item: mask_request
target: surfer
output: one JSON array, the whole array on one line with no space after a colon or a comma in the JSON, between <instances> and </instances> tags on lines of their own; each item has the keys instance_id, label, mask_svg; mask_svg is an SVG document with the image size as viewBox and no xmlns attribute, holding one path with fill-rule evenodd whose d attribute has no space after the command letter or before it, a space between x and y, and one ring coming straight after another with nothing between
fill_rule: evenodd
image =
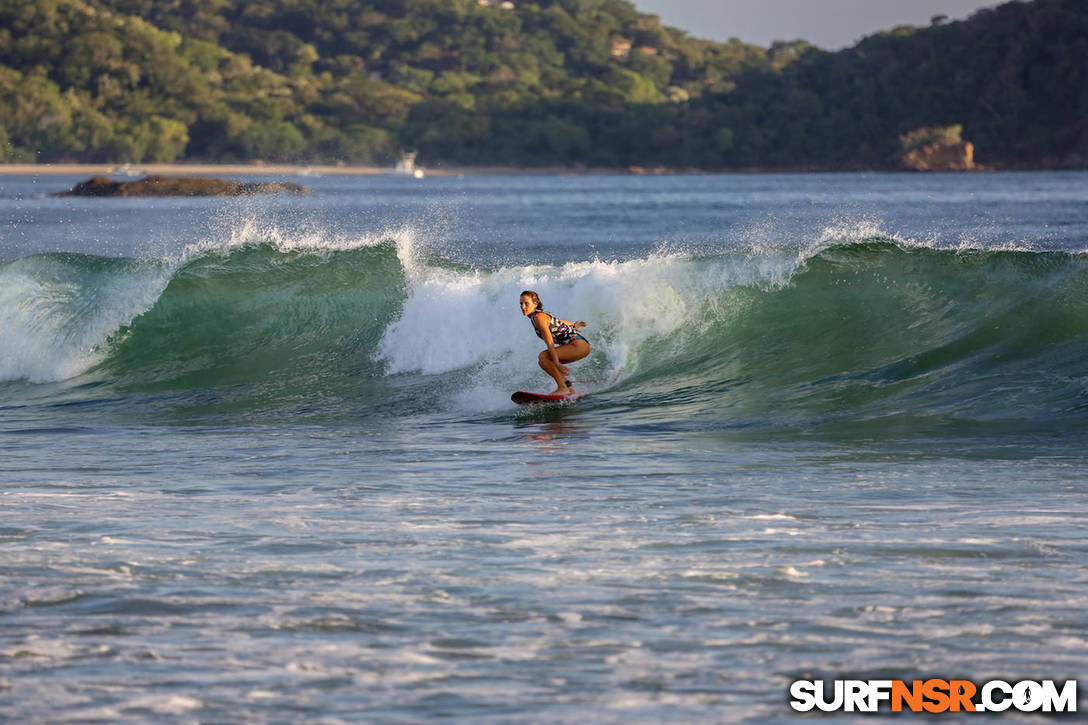
<instances>
[{"instance_id":1,"label":"surfer","mask_svg":"<svg viewBox=\"0 0 1088 725\"><path fill-rule=\"evenodd\" d=\"M587 326L584 321L570 322L548 314L544 309L538 294L530 289L520 294L520 307L523 314L530 319L538 336L545 341L547 348L538 355L539 366L555 380L557 388L551 395L573 395L575 391L567 378L569 371L565 364L585 358L591 352L591 347L587 340L578 332L578 328Z\"/></svg>"}]
</instances>

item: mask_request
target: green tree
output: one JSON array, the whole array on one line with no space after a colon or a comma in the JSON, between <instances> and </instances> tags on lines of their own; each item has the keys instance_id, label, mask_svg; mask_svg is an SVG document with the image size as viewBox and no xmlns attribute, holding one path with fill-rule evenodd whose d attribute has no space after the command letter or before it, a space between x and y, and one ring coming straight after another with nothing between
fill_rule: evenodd
<instances>
[{"instance_id":1,"label":"green tree","mask_svg":"<svg viewBox=\"0 0 1088 725\"><path fill-rule=\"evenodd\" d=\"M289 122L283 121L269 121L256 124L247 131L243 138L243 147L250 158L277 161L294 161L306 145L306 141L299 129Z\"/></svg>"}]
</instances>

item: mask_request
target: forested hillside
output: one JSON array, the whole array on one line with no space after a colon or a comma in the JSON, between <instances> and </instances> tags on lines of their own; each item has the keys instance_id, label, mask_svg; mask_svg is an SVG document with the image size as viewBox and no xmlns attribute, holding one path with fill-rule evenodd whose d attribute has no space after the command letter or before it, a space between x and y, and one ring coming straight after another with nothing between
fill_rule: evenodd
<instances>
[{"instance_id":1,"label":"forested hillside","mask_svg":"<svg viewBox=\"0 0 1088 725\"><path fill-rule=\"evenodd\" d=\"M984 164L1085 165L1088 148L1088 63L1088 3L1078 0L1014 2L963 21L880 33L843 52L827 53L800 41L764 49L741 42L717 43L690 38L622 0L263 0L0 0L0 161L268 161L390 163L402 149L418 149L424 163L701 167L880 167L896 156L899 136L919 126L960 124Z\"/></svg>"}]
</instances>

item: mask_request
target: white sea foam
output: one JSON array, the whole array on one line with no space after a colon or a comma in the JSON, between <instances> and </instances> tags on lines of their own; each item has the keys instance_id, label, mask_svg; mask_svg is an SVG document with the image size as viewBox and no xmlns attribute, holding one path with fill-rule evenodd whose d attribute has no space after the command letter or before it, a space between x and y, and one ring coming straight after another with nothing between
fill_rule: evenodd
<instances>
[{"instance_id":1,"label":"white sea foam","mask_svg":"<svg viewBox=\"0 0 1088 725\"><path fill-rule=\"evenodd\" d=\"M285 229L255 217L248 217L233 222L221 235L197 241L184 246L180 253L166 258L173 263L182 264L208 254L228 255L236 250L264 245L281 252L298 252L318 254L359 249L376 246L392 241L397 247L403 263L419 248L420 231L410 226L391 227L364 234L352 234L340 233L320 228L300 229Z\"/></svg>"},{"instance_id":2,"label":"white sea foam","mask_svg":"<svg viewBox=\"0 0 1088 725\"><path fill-rule=\"evenodd\" d=\"M195 698L179 695L167 695L163 696L151 695L132 699L123 705L125 710L148 710L159 715L182 715L189 711L203 707L203 702Z\"/></svg>"},{"instance_id":3,"label":"white sea foam","mask_svg":"<svg viewBox=\"0 0 1088 725\"><path fill-rule=\"evenodd\" d=\"M119 273L81 273L52 258L35 257L19 260L0 269L0 336L4 341L0 354L0 381L24 379L34 382L51 382L67 379L83 372L104 358L103 345L111 334L151 307L169 281L171 271L168 266L157 264L132 265Z\"/></svg>"},{"instance_id":4,"label":"white sea foam","mask_svg":"<svg viewBox=\"0 0 1088 725\"><path fill-rule=\"evenodd\" d=\"M819 236L801 247L798 260L806 260L833 246L865 243L877 240L888 241L905 248L944 250L960 252L972 252L977 251L1040 252L1045 248L1037 242L1029 240L1008 240L999 243L968 233L962 233L957 238L946 239L934 232L925 236L915 237L887 229L883 220L872 217L845 217L828 224Z\"/></svg>"},{"instance_id":5,"label":"white sea foam","mask_svg":"<svg viewBox=\"0 0 1088 725\"><path fill-rule=\"evenodd\" d=\"M391 374L417 372L432 376L462 370L471 371L474 382L453 398L459 407L480 410L510 406L506 395L495 392L543 386L546 381L535 360L541 348L517 305L521 290L532 289L539 293L546 310L571 321L584 320L589 324L583 331L595 350L589 359L580 363L572 376L609 381L639 365L639 349L696 321L696 313L720 291L734 285L766 283L785 276L791 261L781 259L765 266L753 265L745 254L700 260L676 254L623 261L588 260L554 266L534 265L504 268L495 271L439 269L416 265L409 268L410 294L398 319L388 326L378 351ZM714 310L718 316L729 311Z\"/></svg>"}]
</instances>

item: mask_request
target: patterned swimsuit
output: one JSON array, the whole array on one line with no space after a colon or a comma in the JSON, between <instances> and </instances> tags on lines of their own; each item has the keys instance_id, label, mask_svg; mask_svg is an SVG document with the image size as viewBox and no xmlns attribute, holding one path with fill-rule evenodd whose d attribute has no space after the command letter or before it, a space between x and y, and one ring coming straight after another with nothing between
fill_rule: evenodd
<instances>
[{"instance_id":1,"label":"patterned swimsuit","mask_svg":"<svg viewBox=\"0 0 1088 725\"><path fill-rule=\"evenodd\" d=\"M549 322L548 327L551 332L554 344L560 346L572 343L576 339L585 339L577 330L574 325L569 324L554 316L549 315ZM544 336L538 328L533 317L529 317L530 320L538 337L544 340Z\"/></svg>"}]
</instances>

